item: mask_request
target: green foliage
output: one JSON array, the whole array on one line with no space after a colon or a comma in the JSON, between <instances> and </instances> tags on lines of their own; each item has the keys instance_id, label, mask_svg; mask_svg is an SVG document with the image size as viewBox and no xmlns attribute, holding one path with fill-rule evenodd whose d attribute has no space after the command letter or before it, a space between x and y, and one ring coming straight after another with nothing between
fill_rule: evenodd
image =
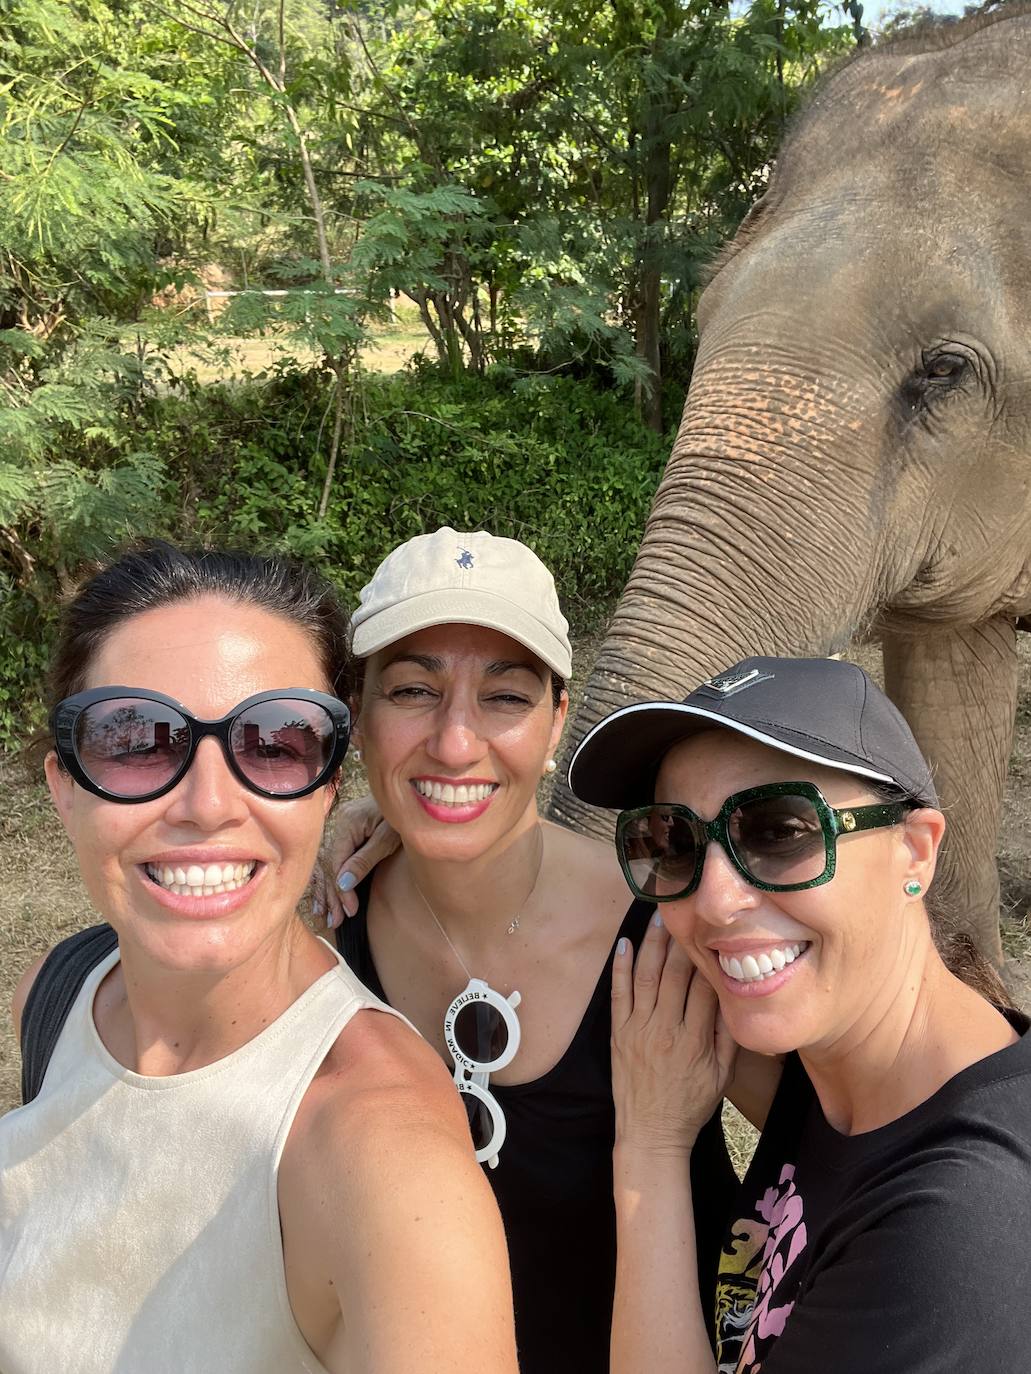
<instances>
[{"instance_id":1,"label":"green foliage","mask_svg":"<svg viewBox=\"0 0 1031 1374\"><path fill-rule=\"evenodd\" d=\"M355 428L325 521L314 519L321 474L317 431L322 419L319 392L309 377L289 377L263 388L208 389L183 400L164 400L155 407L152 446L162 450L180 490L194 493L183 525L193 537L277 547L321 560L347 597L354 598L372 568L392 545L421 530L448 523L458 528L484 527L525 540L549 563L570 602L583 608L612 600L625 581L639 532L668 452L668 441L640 429L624 391L604 390L563 376L448 380L426 366L392 378L361 376L354 401Z\"/></svg>"},{"instance_id":2,"label":"green foliage","mask_svg":"<svg viewBox=\"0 0 1031 1374\"><path fill-rule=\"evenodd\" d=\"M668 444L638 421L661 429L663 396L676 410L694 358L696 305L705 262L764 185L785 119L821 64L859 37L858 3L849 8L855 33L814 0L643 0L546 0L388 0L357 6L320 0L123 0L5 0L0 47L0 738L35 690L57 599L78 566L135 530L279 546L324 562L350 597L390 544L444 521L516 534L540 550L576 607L607 600L621 587ZM370 333L405 297L415 304L437 364L384 383L360 371ZM203 388L197 372L234 338L272 336L283 356L258 387ZM204 282L233 293L221 314L205 308Z\"/></svg>"},{"instance_id":3,"label":"green foliage","mask_svg":"<svg viewBox=\"0 0 1031 1374\"><path fill-rule=\"evenodd\" d=\"M48 663L49 635L40 631L46 620L33 598L17 586L11 576L0 571L0 744L24 744L33 731L42 724L41 688Z\"/></svg>"}]
</instances>

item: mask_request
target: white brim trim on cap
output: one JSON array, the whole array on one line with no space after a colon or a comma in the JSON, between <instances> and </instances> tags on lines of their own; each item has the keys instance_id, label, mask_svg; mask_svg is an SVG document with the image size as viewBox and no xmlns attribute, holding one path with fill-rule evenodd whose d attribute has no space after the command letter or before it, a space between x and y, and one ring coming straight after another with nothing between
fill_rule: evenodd
<instances>
[{"instance_id":1,"label":"white brim trim on cap","mask_svg":"<svg viewBox=\"0 0 1031 1374\"><path fill-rule=\"evenodd\" d=\"M686 715L711 721L718 726L748 737L774 749L819 765L855 774L872 780L901 786L895 778L867 767L792 746L773 736L735 721L722 714L679 703L659 702L634 704L620 709L595 726L580 743L570 764L568 776L570 789L576 794L575 773L578 760L585 749L598 735L609 732L617 722L638 713L677 715Z\"/></svg>"},{"instance_id":2,"label":"white brim trim on cap","mask_svg":"<svg viewBox=\"0 0 1031 1374\"><path fill-rule=\"evenodd\" d=\"M356 657L365 658L419 630L448 623L477 625L505 634L527 648L567 682L572 677L571 649L545 625L514 602L490 592L458 588L451 590L439 590L409 597L362 620L352 620L352 652Z\"/></svg>"}]
</instances>

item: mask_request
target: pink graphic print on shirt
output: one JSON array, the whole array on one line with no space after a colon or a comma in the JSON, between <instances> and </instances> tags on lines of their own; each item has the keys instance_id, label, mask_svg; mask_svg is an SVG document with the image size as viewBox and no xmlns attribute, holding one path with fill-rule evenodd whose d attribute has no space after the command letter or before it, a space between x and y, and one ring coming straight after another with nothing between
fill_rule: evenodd
<instances>
[{"instance_id":1,"label":"pink graphic print on shirt","mask_svg":"<svg viewBox=\"0 0 1031 1374\"><path fill-rule=\"evenodd\" d=\"M737 1374L760 1374L761 1363L756 1363L759 1347L781 1335L794 1305L793 1301L774 1307L776 1290L785 1273L805 1249L807 1241L806 1227L803 1218L803 1201L794 1184L795 1167L789 1163L782 1170L777 1188L769 1188L757 1204L757 1211L768 1226L755 1302L737 1365Z\"/></svg>"}]
</instances>

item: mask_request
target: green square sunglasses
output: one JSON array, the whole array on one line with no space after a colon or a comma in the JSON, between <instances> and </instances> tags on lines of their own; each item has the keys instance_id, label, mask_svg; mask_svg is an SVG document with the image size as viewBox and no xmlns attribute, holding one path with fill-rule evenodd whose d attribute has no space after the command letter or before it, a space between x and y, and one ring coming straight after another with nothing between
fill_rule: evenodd
<instances>
[{"instance_id":1,"label":"green square sunglasses","mask_svg":"<svg viewBox=\"0 0 1031 1374\"><path fill-rule=\"evenodd\" d=\"M763 891L782 892L806 890L831 881L836 871L836 842L839 835L896 825L914 803L903 801L835 809L830 806L816 785L808 782L782 782L759 786L729 795L714 818L706 822L684 805L658 802L621 812L616 823L616 847L622 870L634 895L653 902L671 901L689 895L700 883L707 845L712 841L720 843L737 872L751 885Z\"/></svg>"}]
</instances>

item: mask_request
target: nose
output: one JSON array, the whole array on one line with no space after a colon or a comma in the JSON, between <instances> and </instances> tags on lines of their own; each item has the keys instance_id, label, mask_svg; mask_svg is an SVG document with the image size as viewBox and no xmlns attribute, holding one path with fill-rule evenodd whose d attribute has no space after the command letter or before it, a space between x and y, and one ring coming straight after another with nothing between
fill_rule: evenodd
<instances>
[{"instance_id":1,"label":"nose","mask_svg":"<svg viewBox=\"0 0 1031 1374\"><path fill-rule=\"evenodd\" d=\"M470 710L463 702L453 700L442 703L436 715L434 727L426 744L428 754L449 770L460 770L480 761L486 752L487 744L480 732L475 711Z\"/></svg>"},{"instance_id":2,"label":"nose","mask_svg":"<svg viewBox=\"0 0 1031 1374\"><path fill-rule=\"evenodd\" d=\"M218 741L209 737L201 740L191 765L186 774L167 796L166 818L169 823L194 827L211 833L246 818L249 807L247 790L230 770Z\"/></svg>"},{"instance_id":3,"label":"nose","mask_svg":"<svg viewBox=\"0 0 1031 1374\"><path fill-rule=\"evenodd\" d=\"M711 925L729 925L743 912L753 909L761 898L761 893L738 872L721 844L711 840L706 849L700 881L693 897L698 915Z\"/></svg>"}]
</instances>

